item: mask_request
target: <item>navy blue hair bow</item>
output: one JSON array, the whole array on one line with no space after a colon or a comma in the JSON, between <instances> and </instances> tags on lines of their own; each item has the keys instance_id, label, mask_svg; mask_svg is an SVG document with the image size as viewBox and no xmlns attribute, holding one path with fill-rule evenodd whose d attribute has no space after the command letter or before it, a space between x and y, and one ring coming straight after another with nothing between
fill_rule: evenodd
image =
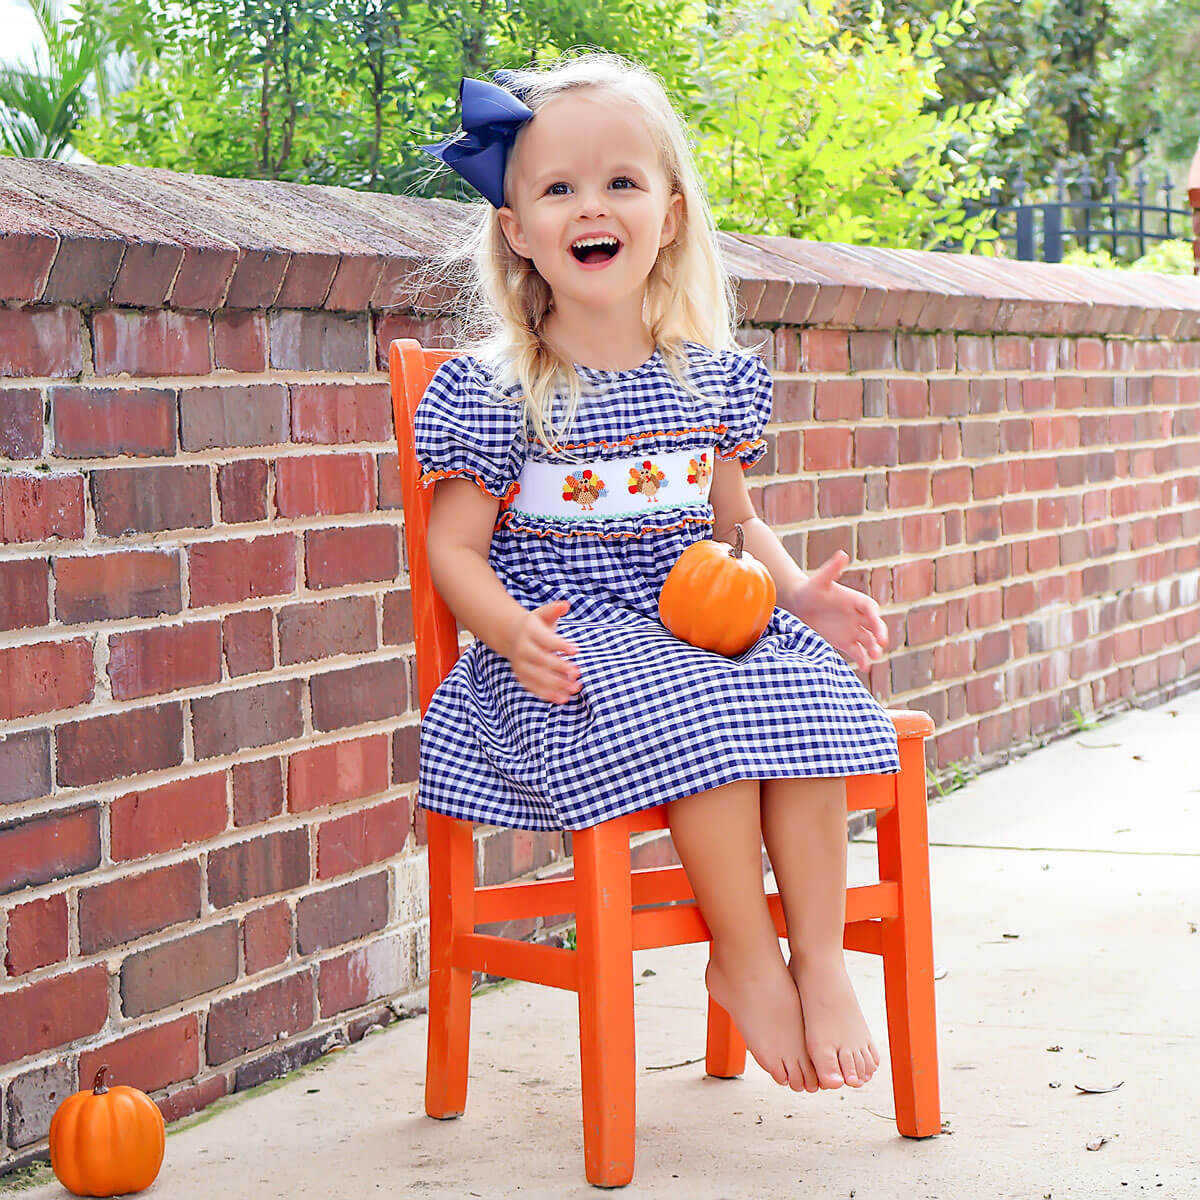
<instances>
[{"instance_id":1,"label":"navy blue hair bow","mask_svg":"<svg viewBox=\"0 0 1200 1200\"><path fill-rule=\"evenodd\" d=\"M517 91L487 81L464 77L460 84L460 98L462 133L441 143L420 147L427 153L443 162L479 191L498 209L504 206L503 184L507 161L518 131L534 114L518 95ZM496 71L495 78L501 83L512 77L507 71Z\"/></svg>"}]
</instances>

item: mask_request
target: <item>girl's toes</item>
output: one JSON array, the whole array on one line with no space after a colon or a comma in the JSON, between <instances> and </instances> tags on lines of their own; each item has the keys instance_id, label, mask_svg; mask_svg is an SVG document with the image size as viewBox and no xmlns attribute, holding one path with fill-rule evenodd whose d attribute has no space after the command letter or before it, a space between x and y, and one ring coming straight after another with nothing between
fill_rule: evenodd
<instances>
[{"instance_id":1,"label":"girl's toes","mask_svg":"<svg viewBox=\"0 0 1200 1200\"><path fill-rule=\"evenodd\" d=\"M834 1089L843 1085L844 1078L836 1056L830 1051L813 1057L813 1063L818 1077L819 1087L827 1089Z\"/></svg>"},{"instance_id":2,"label":"girl's toes","mask_svg":"<svg viewBox=\"0 0 1200 1200\"><path fill-rule=\"evenodd\" d=\"M865 1083L869 1081L873 1073L874 1069L869 1060L869 1056L864 1051L855 1051L854 1055L855 1061L856 1073L861 1083Z\"/></svg>"},{"instance_id":3,"label":"girl's toes","mask_svg":"<svg viewBox=\"0 0 1200 1200\"><path fill-rule=\"evenodd\" d=\"M785 1063L781 1060L773 1060L768 1067L765 1063L764 1066L768 1073L775 1082L780 1085L787 1085L789 1081L788 1071Z\"/></svg>"},{"instance_id":4,"label":"girl's toes","mask_svg":"<svg viewBox=\"0 0 1200 1200\"><path fill-rule=\"evenodd\" d=\"M841 1049L838 1054L839 1067L845 1082L852 1087L860 1086L861 1082L855 1062L853 1051L846 1049Z\"/></svg>"},{"instance_id":5,"label":"girl's toes","mask_svg":"<svg viewBox=\"0 0 1200 1200\"><path fill-rule=\"evenodd\" d=\"M874 1070L880 1065L881 1059L880 1055L874 1043L869 1041L868 1046L868 1051L870 1059L873 1065Z\"/></svg>"}]
</instances>

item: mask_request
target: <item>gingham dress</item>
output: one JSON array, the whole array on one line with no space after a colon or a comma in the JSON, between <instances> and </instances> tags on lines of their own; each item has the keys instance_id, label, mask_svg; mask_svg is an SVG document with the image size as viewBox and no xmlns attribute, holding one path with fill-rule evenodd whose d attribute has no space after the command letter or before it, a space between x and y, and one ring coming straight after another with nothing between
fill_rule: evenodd
<instances>
[{"instance_id":1,"label":"gingham dress","mask_svg":"<svg viewBox=\"0 0 1200 1200\"><path fill-rule=\"evenodd\" d=\"M505 403L487 365L467 355L441 364L419 406L415 423L416 449L425 485L459 474L503 501L487 560L509 593L529 610L564 597L571 605L556 630L578 646L582 689L561 706L535 697L519 684L508 661L478 641L469 646L433 696L420 726L419 802L431 810L480 822L525 829L578 828L737 780L895 772L899 765L894 726L837 651L799 619L778 607L760 640L732 659L686 644L664 629L657 616L658 593L670 568L689 544L712 535L712 506L650 510L633 516L564 521L523 515L510 505L526 457L552 462L542 445L525 432L519 403ZM706 449L750 467L765 451L762 433L770 412L772 380L760 358L736 351L716 352L689 342L690 379L705 400L689 395L671 376L659 351L639 367L621 372L575 367L601 394L582 397L567 445L586 446L589 460L628 456L631 439L640 455Z\"/></svg>"}]
</instances>

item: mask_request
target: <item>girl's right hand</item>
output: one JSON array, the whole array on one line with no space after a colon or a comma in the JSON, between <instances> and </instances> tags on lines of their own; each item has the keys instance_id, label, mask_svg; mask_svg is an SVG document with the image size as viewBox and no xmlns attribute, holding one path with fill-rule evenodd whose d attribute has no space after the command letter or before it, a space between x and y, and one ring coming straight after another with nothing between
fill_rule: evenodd
<instances>
[{"instance_id":1,"label":"girl's right hand","mask_svg":"<svg viewBox=\"0 0 1200 1200\"><path fill-rule=\"evenodd\" d=\"M556 623L568 610L571 604L566 600L558 600L526 612L512 633L508 657L517 679L525 689L541 699L558 704L565 703L581 689L579 666L560 657L577 653L579 647L557 634L554 629Z\"/></svg>"}]
</instances>

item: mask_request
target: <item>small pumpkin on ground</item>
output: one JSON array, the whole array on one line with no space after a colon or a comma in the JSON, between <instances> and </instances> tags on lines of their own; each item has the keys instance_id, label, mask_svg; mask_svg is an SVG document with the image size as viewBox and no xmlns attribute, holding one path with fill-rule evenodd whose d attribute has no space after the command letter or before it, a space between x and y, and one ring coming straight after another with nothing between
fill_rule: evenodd
<instances>
[{"instance_id":1,"label":"small pumpkin on ground","mask_svg":"<svg viewBox=\"0 0 1200 1200\"><path fill-rule=\"evenodd\" d=\"M141 1191L153 1183L162 1164L165 1147L165 1125L159 1109L145 1093L127 1085L106 1086L107 1065L99 1067L92 1089L84 1089L61 1101L50 1123L49 1142L52 1169L61 1183L76 1196L108 1197Z\"/></svg>"},{"instance_id":2,"label":"small pumpkin on ground","mask_svg":"<svg viewBox=\"0 0 1200 1200\"><path fill-rule=\"evenodd\" d=\"M732 657L749 648L761 636L773 613L776 596L775 583L764 565L744 550L744 531L740 524L735 526L736 541L733 546L706 538L687 547L668 574L659 596L659 618L670 632L693 645Z\"/></svg>"}]
</instances>

